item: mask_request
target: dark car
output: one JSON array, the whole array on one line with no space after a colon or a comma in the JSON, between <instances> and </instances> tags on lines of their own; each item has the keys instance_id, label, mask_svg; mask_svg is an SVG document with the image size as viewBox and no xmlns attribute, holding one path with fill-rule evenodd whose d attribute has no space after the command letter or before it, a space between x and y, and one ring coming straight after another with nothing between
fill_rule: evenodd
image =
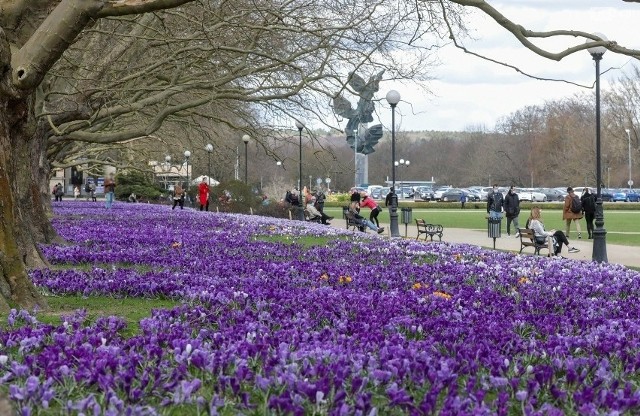
<instances>
[{"instance_id":1,"label":"dark car","mask_svg":"<svg viewBox=\"0 0 640 416\"><path fill-rule=\"evenodd\" d=\"M474 201L478 200L478 197L462 189L457 188L453 188L443 192L440 199L443 202L459 202L463 194L466 198L466 201Z\"/></svg>"},{"instance_id":2,"label":"dark car","mask_svg":"<svg viewBox=\"0 0 640 416\"><path fill-rule=\"evenodd\" d=\"M613 198L614 190L610 189L601 188L601 197L603 202L609 202L613 200ZM595 193L596 190L594 189L591 191Z\"/></svg>"},{"instance_id":3,"label":"dark car","mask_svg":"<svg viewBox=\"0 0 640 416\"><path fill-rule=\"evenodd\" d=\"M540 192L546 195L547 201L557 201L562 202L567 194L567 193L555 188L543 188L539 190L541 191Z\"/></svg>"}]
</instances>

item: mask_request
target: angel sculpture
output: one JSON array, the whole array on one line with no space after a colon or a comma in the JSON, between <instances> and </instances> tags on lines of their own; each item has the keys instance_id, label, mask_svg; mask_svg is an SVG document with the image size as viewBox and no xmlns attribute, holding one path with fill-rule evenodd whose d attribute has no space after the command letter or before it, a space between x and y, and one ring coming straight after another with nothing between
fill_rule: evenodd
<instances>
[{"instance_id":1,"label":"angel sculpture","mask_svg":"<svg viewBox=\"0 0 640 416\"><path fill-rule=\"evenodd\" d=\"M356 152L364 154L369 154L375 152L374 147L382 136L382 125L376 125L369 128L364 125L373 121L372 114L374 110L374 105L372 98L379 88L379 83L382 78L384 71L382 71L371 77L367 83L362 77L354 73L350 73L348 83L360 96L357 107L354 109L349 101L340 95L334 98L333 103L334 111L339 115L349 120L345 129L346 139L351 148L355 148Z\"/></svg>"}]
</instances>

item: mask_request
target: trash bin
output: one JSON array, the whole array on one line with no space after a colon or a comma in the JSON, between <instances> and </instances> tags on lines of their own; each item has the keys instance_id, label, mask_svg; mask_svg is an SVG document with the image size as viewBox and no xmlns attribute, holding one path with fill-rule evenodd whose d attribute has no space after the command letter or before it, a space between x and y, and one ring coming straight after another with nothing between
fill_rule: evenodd
<instances>
[{"instance_id":1,"label":"trash bin","mask_svg":"<svg viewBox=\"0 0 640 416\"><path fill-rule=\"evenodd\" d=\"M412 208L401 208L402 214L402 223L406 225L412 222Z\"/></svg>"},{"instance_id":2,"label":"trash bin","mask_svg":"<svg viewBox=\"0 0 640 416\"><path fill-rule=\"evenodd\" d=\"M402 218L401 220L402 222L405 226L405 237L407 237L408 230L407 232L407 230L408 224L412 222L412 208L401 208L402 215L401 213Z\"/></svg>"},{"instance_id":3,"label":"trash bin","mask_svg":"<svg viewBox=\"0 0 640 416\"><path fill-rule=\"evenodd\" d=\"M488 220L488 236L489 238L493 238L493 244L495 250L495 246L496 238L501 238L501 221L502 219L498 217L489 217Z\"/></svg>"}]
</instances>

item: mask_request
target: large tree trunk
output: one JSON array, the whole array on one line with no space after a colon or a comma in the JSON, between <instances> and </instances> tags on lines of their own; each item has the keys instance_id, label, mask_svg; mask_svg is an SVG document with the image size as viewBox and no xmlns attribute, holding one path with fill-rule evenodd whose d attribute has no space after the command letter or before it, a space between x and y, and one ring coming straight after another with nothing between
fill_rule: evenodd
<instances>
[{"instance_id":1,"label":"large tree trunk","mask_svg":"<svg viewBox=\"0 0 640 416\"><path fill-rule=\"evenodd\" d=\"M28 260L34 264L42 264L37 247L38 240L50 235L47 217L44 212L39 186L35 182L40 178L31 172L38 166L32 162L41 158L35 154L42 151L42 143L38 146L34 137L32 103L31 98L23 99L12 99L2 95L0 99L0 274L0 312L16 306L30 309L36 307L45 308L46 304L31 282L26 272L26 264Z\"/></svg>"}]
</instances>

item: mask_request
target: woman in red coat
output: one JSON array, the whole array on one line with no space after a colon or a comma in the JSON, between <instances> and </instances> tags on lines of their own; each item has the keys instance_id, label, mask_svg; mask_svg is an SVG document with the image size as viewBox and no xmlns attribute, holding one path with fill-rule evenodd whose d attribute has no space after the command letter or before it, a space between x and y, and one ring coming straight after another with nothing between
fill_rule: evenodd
<instances>
[{"instance_id":1,"label":"woman in red coat","mask_svg":"<svg viewBox=\"0 0 640 416\"><path fill-rule=\"evenodd\" d=\"M379 227L378 214L382 211L372 197L363 191L360 195L363 199L360 203L360 207L367 207L371 209L370 217L370 221L374 223Z\"/></svg>"},{"instance_id":2,"label":"woman in red coat","mask_svg":"<svg viewBox=\"0 0 640 416\"><path fill-rule=\"evenodd\" d=\"M198 187L199 191L199 195L200 211L203 211L206 207L206 211L208 211L209 205L209 187L204 178L203 179L201 183L200 183Z\"/></svg>"}]
</instances>

